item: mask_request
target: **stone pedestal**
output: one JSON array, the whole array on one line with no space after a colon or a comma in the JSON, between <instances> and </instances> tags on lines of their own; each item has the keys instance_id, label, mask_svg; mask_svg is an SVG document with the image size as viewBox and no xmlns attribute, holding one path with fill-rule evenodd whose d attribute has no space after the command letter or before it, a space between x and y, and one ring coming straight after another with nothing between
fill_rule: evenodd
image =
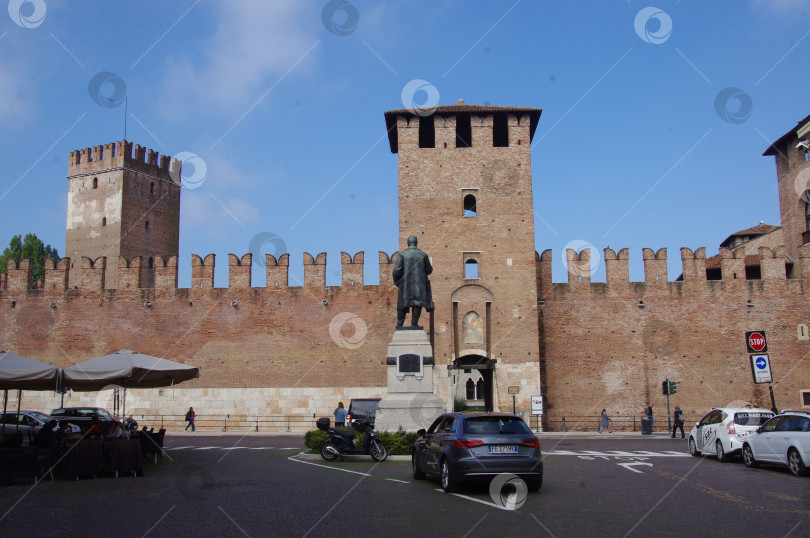
<instances>
[{"instance_id":1,"label":"stone pedestal","mask_svg":"<svg viewBox=\"0 0 810 538\"><path fill-rule=\"evenodd\" d=\"M443 402L434 395L434 381L433 377L434 363L433 351L426 333L421 327L415 328L406 327L396 330L387 351L388 396L380 401L375 420L375 431L396 431L401 428L412 433L421 428L427 428L444 410Z\"/></svg>"}]
</instances>

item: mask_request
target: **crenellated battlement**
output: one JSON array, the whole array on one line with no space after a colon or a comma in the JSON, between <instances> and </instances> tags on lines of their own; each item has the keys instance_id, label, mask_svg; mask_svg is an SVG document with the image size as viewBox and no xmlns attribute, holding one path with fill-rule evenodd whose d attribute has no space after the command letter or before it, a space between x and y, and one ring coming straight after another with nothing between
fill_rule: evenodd
<instances>
[{"instance_id":1,"label":"crenellated battlement","mask_svg":"<svg viewBox=\"0 0 810 538\"><path fill-rule=\"evenodd\" d=\"M0 291L13 292L42 289L49 293L67 290L99 291L105 289L110 269L117 270L119 290L141 289L146 279L146 263L140 256L129 259L120 256L115 263L103 256L95 259L81 257L81 279L75 282L70 280L70 258L45 261L45 276L42 284L31 280L33 260L8 260L8 274L0 277ZM593 285L617 286L634 283L629 280L630 255L627 248L616 251L606 247L602 260L592 260L590 248L578 253L570 249L566 249L567 283L553 286L567 286L573 290L581 290ZM772 249L760 246L757 256L745 256L743 249L721 249L713 263L719 263L721 280L729 282L787 281L786 263L791 263L782 246ZM692 283L719 280L707 277L707 262L705 246L694 251L685 247L680 249L683 273L675 280L668 280L667 251L664 247L657 251L647 248L641 249L644 268L644 283L649 286L677 282ZM241 255L228 254L228 289L245 289L253 287L253 270L262 266L255 262L251 253ZM212 253L203 257L193 253L191 257L191 289L213 289L217 255ZM277 257L266 253L264 263L267 289L282 290L289 288L289 253ZM304 273L303 289L326 289L326 252L314 255L304 252L302 258ZM341 288L363 288L364 255L362 251L353 255L341 251ZM175 255L167 258L154 257L154 289L178 289L178 260ZM551 249L535 254L539 296L545 296L552 288L553 257ZM391 273L399 252L389 255L381 250L378 255L380 286L393 287ZM810 244L800 248L797 273L810 286ZM752 258L757 259L761 278L746 278L745 263ZM592 270L603 261L605 266L606 283L592 282Z\"/></svg>"},{"instance_id":2,"label":"crenellated battlement","mask_svg":"<svg viewBox=\"0 0 810 538\"><path fill-rule=\"evenodd\" d=\"M756 256L746 256L743 248L732 250L721 248L718 256L712 258L713 265L719 265L721 280L727 282L762 281L766 282L787 281L786 265L793 262L787 257L785 247L770 248L762 246ZM705 246L694 251L681 247L682 275L675 281L668 280L667 251L664 247L657 251L647 248L642 248L642 258L644 270L644 283L650 286L681 281L687 283L712 281L718 278L707 278L707 262ZM567 286L572 290L588 288L592 283L592 270L595 266L591 259L591 249L585 249L578 253L568 248L566 252L567 284L555 284L555 286ZM632 283L629 277L629 251L625 248L617 252L607 247L603 253L606 277L606 283L609 287ZM553 259L552 250L545 250L540 254L536 254L538 289L541 296L550 293L552 287ZM803 282L810 284L810 244L800 247L799 273ZM746 271L746 264L756 263L759 268L759 278L752 278Z\"/></svg>"},{"instance_id":3,"label":"crenellated battlement","mask_svg":"<svg viewBox=\"0 0 810 538\"><path fill-rule=\"evenodd\" d=\"M167 155L161 155L156 151L124 140L116 142L72 151L69 154L69 161L68 178L95 173L118 168L128 168L179 184L182 163L177 159L173 159Z\"/></svg>"},{"instance_id":4,"label":"crenellated battlement","mask_svg":"<svg viewBox=\"0 0 810 538\"><path fill-rule=\"evenodd\" d=\"M67 290L81 290L87 292L97 292L107 289L129 290L144 289L147 273L146 262L140 256L129 259L120 256L116 263L106 257L93 258L81 257L81 278L74 282L70 278L71 259L66 257L60 260L45 260L45 280L40 284L31 280L33 262L30 258L19 261L9 259L7 275L0 275L0 291L15 292L43 289L50 293L58 293ZM247 253L240 257L234 254L228 255L228 289L248 289L252 287L254 269L261 266L253 262L253 254ZM212 253L204 257L196 254L191 255L191 289L213 289L216 266L216 255ZM266 287L275 290L285 290L289 288L289 254L283 254L276 259L272 254L265 254ZM316 256L303 252L304 289L326 289L326 253L320 253ZM163 290L178 289L178 261L176 255L167 258L155 257L153 261L154 273L154 288ZM341 252L342 288L363 288L364 252L360 251L353 256L345 252ZM398 253L392 255L379 251L380 286L393 287L392 272ZM109 268L117 272L117 288L107 288L106 283L110 273Z\"/></svg>"}]
</instances>

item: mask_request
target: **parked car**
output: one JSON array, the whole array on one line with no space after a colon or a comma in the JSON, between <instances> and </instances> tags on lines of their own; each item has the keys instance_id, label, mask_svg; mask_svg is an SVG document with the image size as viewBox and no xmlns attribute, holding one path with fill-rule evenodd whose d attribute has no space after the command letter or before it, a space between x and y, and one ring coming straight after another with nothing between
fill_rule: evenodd
<instances>
[{"instance_id":1,"label":"parked car","mask_svg":"<svg viewBox=\"0 0 810 538\"><path fill-rule=\"evenodd\" d=\"M59 408L52 411L51 416L61 422L67 421L79 427L83 432L89 429L92 424L93 417L97 417L99 421L103 423L118 420L105 409L97 407L71 407L69 408Z\"/></svg>"},{"instance_id":2,"label":"parked car","mask_svg":"<svg viewBox=\"0 0 810 538\"><path fill-rule=\"evenodd\" d=\"M353 421L367 420L373 428L374 426L376 414L381 398L362 398L360 399L352 399L350 402L346 419L345 426L348 427L352 426Z\"/></svg>"},{"instance_id":3,"label":"parked car","mask_svg":"<svg viewBox=\"0 0 810 538\"><path fill-rule=\"evenodd\" d=\"M2 423L5 436L14 435L17 430L25 436L37 434L44 425L51 421L53 417L37 411L23 410L18 413L15 411L10 411L0 415L0 423Z\"/></svg>"},{"instance_id":4,"label":"parked car","mask_svg":"<svg viewBox=\"0 0 810 538\"><path fill-rule=\"evenodd\" d=\"M537 491L542 487L543 465L539 440L518 415L504 413L453 413L441 414L431 425L428 430L421 429L417 432L420 436L414 444L412 454L412 471L414 479L420 480L429 475L439 475L444 492L455 492L463 481L490 480L500 474L507 473L516 475L525 481L529 491Z\"/></svg>"},{"instance_id":5,"label":"parked car","mask_svg":"<svg viewBox=\"0 0 810 538\"><path fill-rule=\"evenodd\" d=\"M786 410L768 421L746 438L742 451L743 459L747 467L756 467L760 462L775 463L787 466L795 476L808 476L810 472L810 412Z\"/></svg>"},{"instance_id":6,"label":"parked car","mask_svg":"<svg viewBox=\"0 0 810 538\"><path fill-rule=\"evenodd\" d=\"M748 406L743 408L713 408L691 429L688 440L690 453L694 456L700 456L702 452L713 453L719 461L725 462L730 460L732 456L740 453L746 438L760 426L773 417L774 413L767 409Z\"/></svg>"}]
</instances>

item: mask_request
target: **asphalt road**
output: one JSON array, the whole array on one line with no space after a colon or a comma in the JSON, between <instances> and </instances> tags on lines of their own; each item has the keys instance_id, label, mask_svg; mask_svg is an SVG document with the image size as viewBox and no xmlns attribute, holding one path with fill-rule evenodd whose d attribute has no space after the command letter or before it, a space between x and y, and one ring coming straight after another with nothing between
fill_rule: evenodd
<instances>
[{"instance_id":1,"label":"asphalt road","mask_svg":"<svg viewBox=\"0 0 810 538\"><path fill-rule=\"evenodd\" d=\"M0 536L84 536L90 534L105 536L339 536L384 535L508 536L527 535L576 536L587 535L612 536L684 535L711 536L807 536L810 532L810 478L797 478L778 466L749 470L741 463L720 463L711 457L689 457L684 441L661 438L541 439L545 457L545 477L541 491L523 497L492 495L487 485L469 488L456 495L444 495L437 480L413 481L408 461L359 461L328 464L318 459L301 459L302 436L211 436L166 437L167 456L157 464L145 464L146 477L130 477L45 481L38 484L8 483L0 486Z\"/></svg>"}]
</instances>

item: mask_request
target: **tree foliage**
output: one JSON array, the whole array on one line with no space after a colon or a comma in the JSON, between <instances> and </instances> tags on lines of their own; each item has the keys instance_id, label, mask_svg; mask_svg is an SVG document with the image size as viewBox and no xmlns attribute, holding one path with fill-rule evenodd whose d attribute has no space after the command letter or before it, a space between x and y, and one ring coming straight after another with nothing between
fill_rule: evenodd
<instances>
[{"instance_id":1,"label":"tree foliage","mask_svg":"<svg viewBox=\"0 0 810 538\"><path fill-rule=\"evenodd\" d=\"M52 258L58 260L59 256L57 250L48 245L46 245L34 234L28 233L24 238L20 235L13 236L8 247L4 249L2 256L0 256L0 273L7 273L7 263L10 258L19 261L26 258L33 258L32 278L35 281L44 279L44 262L46 258Z\"/></svg>"}]
</instances>

